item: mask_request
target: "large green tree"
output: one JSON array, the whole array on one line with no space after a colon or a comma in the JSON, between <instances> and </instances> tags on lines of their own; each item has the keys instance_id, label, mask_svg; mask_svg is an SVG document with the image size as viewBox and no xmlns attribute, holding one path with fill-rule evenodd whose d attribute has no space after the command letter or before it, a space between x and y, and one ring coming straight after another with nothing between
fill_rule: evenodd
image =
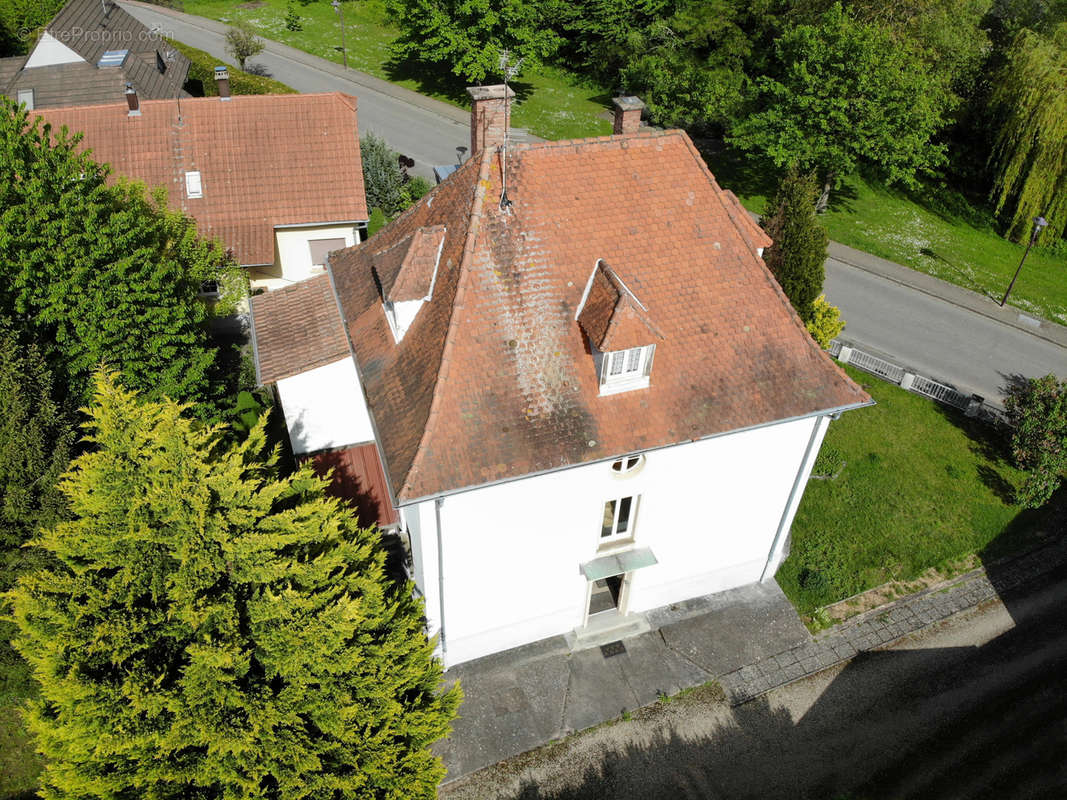
<instances>
[{"instance_id":1,"label":"large green tree","mask_svg":"<svg viewBox=\"0 0 1067 800\"><path fill-rule=\"evenodd\" d=\"M459 688L441 692L442 670L425 635L421 602L385 577L379 533L360 528L348 509L324 495L324 484L307 465L288 478L275 478L274 457L261 458L265 440L262 422L241 443L227 443L219 427L195 423L172 401L145 402L119 385L114 374L100 375L85 430L92 450L78 457L61 484L73 517L44 531L36 543L55 558L56 565L22 577L11 597L18 650L29 662L42 691L28 706L27 721L47 762L41 789L43 798L355 798L403 800L434 797L444 768L427 747L446 733L459 699Z\"/></svg>"},{"instance_id":2,"label":"large green tree","mask_svg":"<svg viewBox=\"0 0 1067 800\"><path fill-rule=\"evenodd\" d=\"M236 267L218 245L199 239L193 219L167 208L161 192L149 197L141 185L108 181L110 168L98 164L77 146L79 137L50 129L4 98L0 102L0 312L19 322L40 341L52 343L51 356L78 401L88 398L90 373L103 362L121 370L131 386L150 393L203 403L211 399L215 349L208 339L206 307L198 296L203 281L218 279L227 284Z\"/></svg>"},{"instance_id":3,"label":"large green tree","mask_svg":"<svg viewBox=\"0 0 1067 800\"><path fill-rule=\"evenodd\" d=\"M65 0L0 0L0 56L7 56L24 53L36 42L39 34L55 15L65 4Z\"/></svg>"},{"instance_id":4,"label":"large green tree","mask_svg":"<svg viewBox=\"0 0 1067 800\"><path fill-rule=\"evenodd\" d=\"M789 170L781 182L771 208L771 213L761 223L774 243L764 252L764 260L801 318L807 324L811 324L815 316L814 303L821 293L825 275L824 267L829 238L814 212L818 189L814 175L793 169Z\"/></svg>"},{"instance_id":5,"label":"large green tree","mask_svg":"<svg viewBox=\"0 0 1067 800\"><path fill-rule=\"evenodd\" d=\"M417 61L443 68L469 83L497 82L502 76L499 58L506 49L513 63L522 57L525 69L532 67L555 55L561 40L553 28L553 3L548 0L387 0L386 4L391 17L402 32L393 45L393 52L400 59Z\"/></svg>"},{"instance_id":6,"label":"large green tree","mask_svg":"<svg viewBox=\"0 0 1067 800\"><path fill-rule=\"evenodd\" d=\"M1049 37L1025 28L1016 36L994 88L992 102L1000 123L992 159L995 176L993 193L997 209L1012 238L1020 241L1030 235L1033 217L1043 215L1049 223L1046 239L1060 236L1067 228L1067 23L1061 23Z\"/></svg>"},{"instance_id":7,"label":"large green tree","mask_svg":"<svg viewBox=\"0 0 1067 800\"><path fill-rule=\"evenodd\" d=\"M931 140L942 127L951 100L943 81L932 75L925 65L894 43L882 27L853 20L838 3L819 16L818 24L796 25L774 42L778 73L758 78L753 113L742 115L732 129L730 141L741 149L761 154L780 167L790 165L817 170L824 185L818 207L824 208L835 183L863 163L878 167L889 181L913 183L918 175L932 170L944 161L945 146Z\"/></svg>"}]
</instances>

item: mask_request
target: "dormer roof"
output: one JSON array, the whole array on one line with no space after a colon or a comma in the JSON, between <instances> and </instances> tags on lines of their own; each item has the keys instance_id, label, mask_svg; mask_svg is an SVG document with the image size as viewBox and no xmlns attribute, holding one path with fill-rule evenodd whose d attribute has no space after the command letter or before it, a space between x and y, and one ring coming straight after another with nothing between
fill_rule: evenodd
<instances>
[{"instance_id":1,"label":"dormer roof","mask_svg":"<svg viewBox=\"0 0 1067 800\"><path fill-rule=\"evenodd\" d=\"M578 313L578 323L599 351L617 351L654 344L664 336L650 317L648 309L631 291L608 264L599 258L591 276L585 300Z\"/></svg>"},{"instance_id":2,"label":"dormer roof","mask_svg":"<svg viewBox=\"0 0 1067 800\"><path fill-rule=\"evenodd\" d=\"M394 303L430 299L431 293L445 239L446 229L444 225L434 225L419 229L395 244L375 253L372 260L374 273L381 287L383 301Z\"/></svg>"}]
</instances>

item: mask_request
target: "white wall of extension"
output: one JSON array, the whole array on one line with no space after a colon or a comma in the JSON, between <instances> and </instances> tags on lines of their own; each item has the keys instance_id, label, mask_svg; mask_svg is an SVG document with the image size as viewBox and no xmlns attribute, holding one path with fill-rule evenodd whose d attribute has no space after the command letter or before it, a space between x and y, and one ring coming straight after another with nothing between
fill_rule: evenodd
<instances>
[{"instance_id":1,"label":"white wall of extension","mask_svg":"<svg viewBox=\"0 0 1067 800\"><path fill-rule=\"evenodd\" d=\"M275 264L269 267L254 267L250 273L250 280L253 288L277 289L322 273L324 268L312 266L310 241L320 239L344 239L344 246L349 247L360 242L358 227L351 225L326 225L317 227L275 228Z\"/></svg>"},{"instance_id":2,"label":"white wall of extension","mask_svg":"<svg viewBox=\"0 0 1067 800\"><path fill-rule=\"evenodd\" d=\"M315 452L322 449L341 447L375 440L358 375L351 358L345 359L277 381L276 385L294 453L299 454Z\"/></svg>"},{"instance_id":3,"label":"white wall of extension","mask_svg":"<svg viewBox=\"0 0 1067 800\"><path fill-rule=\"evenodd\" d=\"M83 58L72 49L49 33L45 32L41 36L24 65L24 69L62 64L84 62ZM121 43L112 48L118 50L125 49Z\"/></svg>"},{"instance_id":4,"label":"white wall of extension","mask_svg":"<svg viewBox=\"0 0 1067 800\"><path fill-rule=\"evenodd\" d=\"M611 551L649 547L659 563L631 572L626 612L639 612L760 580L784 514L788 527L801 494L791 492L800 472L803 486L828 424L827 417L796 420L648 452L642 467L627 475L616 475L606 461L468 491L401 508L402 519L411 534L415 580L424 596L432 634L441 629L441 586L444 594L444 659L447 666L576 629L585 622L588 585L579 565ZM605 551L599 536L605 501L628 496L639 497L632 540ZM773 575L781 552L775 552L768 575ZM443 564L443 581L439 581L438 560Z\"/></svg>"}]
</instances>

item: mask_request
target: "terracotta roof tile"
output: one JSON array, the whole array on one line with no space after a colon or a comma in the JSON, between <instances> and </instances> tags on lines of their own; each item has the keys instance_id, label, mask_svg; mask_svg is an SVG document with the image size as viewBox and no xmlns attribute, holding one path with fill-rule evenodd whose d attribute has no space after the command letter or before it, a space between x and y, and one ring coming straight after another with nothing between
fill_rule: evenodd
<instances>
[{"instance_id":1,"label":"terracotta roof tile","mask_svg":"<svg viewBox=\"0 0 1067 800\"><path fill-rule=\"evenodd\" d=\"M166 189L171 207L180 208L196 219L201 234L218 238L244 266L275 263L274 227L280 225L356 222L367 220L356 116L356 98L339 93L296 95L236 96L227 102L214 98L182 99L180 118L175 100L141 101L141 116L128 116L126 104L51 109L35 112L53 125L84 133L83 146L91 150L95 159L112 165L115 173ZM186 197L185 172L200 171L203 198Z\"/></svg>"},{"instance_id":2,"label":"terracotta roof tile","mask_svg":"<svg viewBox=\"0 0 1067 800\"><path fill-rule=\"evenodd\" d=\"M430 296L446 232L444 226L439 225L419 229L400 242L374 253L373 260L373 269L381 286L383 298L391 302L421 300Z\"/></svg>"},{"instance_id":3,"label":"terracotta roof tile","mask_svg":"<svg viewBox=\"0 0 1067 800\"><path fill-rule=\"evenodd\" d=\"M261 383L269 383L336 362L350 355L347 342L328 275L323 274L271 292L254 296L251 301L258 378Z\"/></svg>"},{"instance_id":4,"label":"terracotta roof tile","mask_svg":"<svg viewBox=\"0 0 1067 800\"><path fill-rule=\"evenodd\" d=\"M673 131L511 147L508 159L509 212L500 210L500 160L489 149L467 163L368 243L332 255L330 268L391 484L400 504L453 490L869 402L869 398L813 342L754 248L762 240L741 218L684 133ZM648 388L603 397L585 333L575 319L590 273L601 258L619 273L661 333ZM373 255L434 224L447 226L435 291L398 344L391 335L374 279Z\"/></svg>"},{"instance_id":5,"label":"terracotta roof tile","mask_svg":"<svg viewBox=\"0 0 1067 800\"><path fill-rule=\"evenodd\" d=\"M648 310L632 293L610 267L601 258L593 272L588 297L579 314L578 321L595 346L601 351L620 350L652 344L663 335L649 317Z\"/></svg>"}]
</instances>

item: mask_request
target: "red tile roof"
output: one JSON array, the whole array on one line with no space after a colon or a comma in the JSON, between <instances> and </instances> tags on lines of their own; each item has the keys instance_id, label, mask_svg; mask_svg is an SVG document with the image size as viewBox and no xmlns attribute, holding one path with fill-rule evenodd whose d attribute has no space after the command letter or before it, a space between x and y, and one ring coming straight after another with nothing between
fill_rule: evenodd
<instances>
[{"instance_id":1,"label":"red tile roof","mask_svg":"<svg viewBox=\"0 0 1067 800\"><path fill-rule=\"evenodd\" d=\"M601 351L623 350L655 343L662 335L649 316L647 308L634 296L616 274L603 260L599 260L593 272L588 296L578 315L578 322L596 347Z\"/></svg>"},{"instance_id":2,"label":"red tile roof","mask_svg":"<svg viewBox=\"0 0 1067 800\"><path fill-rule=\"evenodd\" d=\"M770 242L718 185L684 132L669 131L511 147L508 159L509 211L500 210L500 158L489 149L472 159L368 243L332 255L330 267L390 482L399 504L449 491L672 444L805 415L863 405L870 400L813 342L754 248ZM619 272L661 334L648 388L602 396L588 340L575 318L591 272L601 258ZM434 224L447 227L432 299L423 306L400 343L393 342L373 275L373 255Z\"/></svg>"},{"instance_id":3,"label":"red tile roof","mask_svg":"<svg viewBox=\"0 0 1067 800\"><path fill-rule=\"evenodd\" d=\"M54 126L84 132L84 144L98 161L110 163L116 173L167 189L170 204L195 218L202 235L218 237L243 265L272 264L275 259L274 227L280 225L355 222L367 220L356 116L356 98L339 93L299 95L234 96L229 102L214 98L182 99L180 119L176 100L141 100L141 116L127 117L127 104L48 109L35 112ZM186 197L185 172L200 171L203 198Z\"/></svg>"},{"instance_id":4,"label":"red tile roof","mask_svg":"<svg viewBox=\"0 0 1067 800\"><path fill-rule=\"evenodd\" d=\"M375 252L373 257L374 271L381 285L383 298L391 302L420 300L429 297L446 231L443 225L417 229L412 235L386 249Z\"/></svg>"},{"instance_id":5,"label":"red tile roof","mask_svg":"<svg viewBox=\"0 0 1067 800\"><path fill-rule=\"evenodd\" d=\"M269 383L336 362L351 355L328 275L322 274L308 279L252 298L253 343L256 349L257 373L261 383Z\"/></svg>"}]
</instances>

